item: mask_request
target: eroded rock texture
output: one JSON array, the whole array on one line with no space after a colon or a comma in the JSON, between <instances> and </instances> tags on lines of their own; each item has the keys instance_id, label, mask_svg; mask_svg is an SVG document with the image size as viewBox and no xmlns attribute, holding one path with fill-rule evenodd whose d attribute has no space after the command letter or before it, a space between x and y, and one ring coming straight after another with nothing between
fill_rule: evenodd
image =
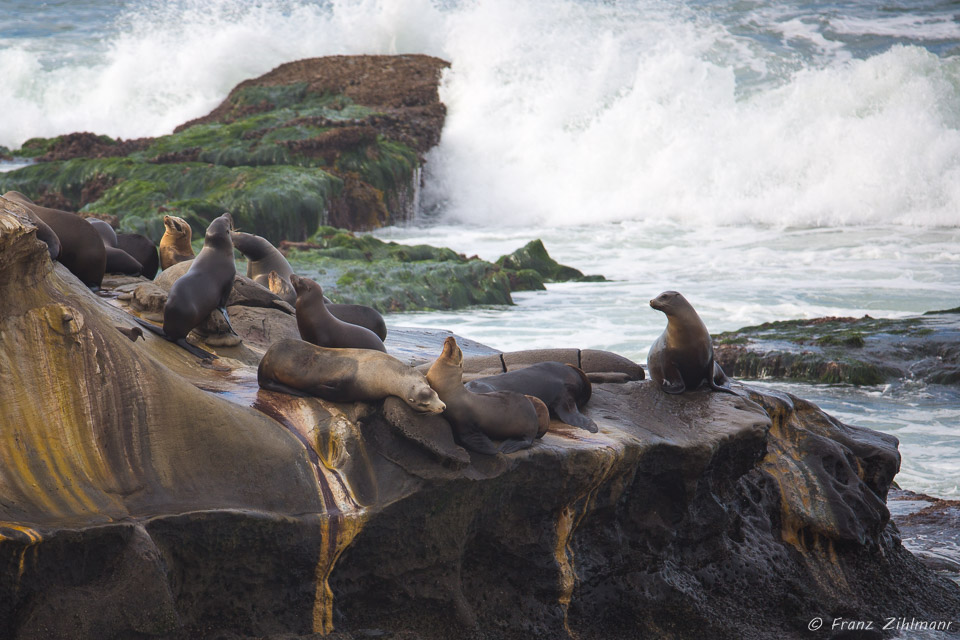
<instances>
[{"instance_id":1,"label":"eroded rock texture","mask_svg":"<svg viewBox=\"0 0 960 640\"><path fill-rule=\"evenodd\" d=\"M339 404L263 391L256 386L256 363L269 343L288 332L295 318L275 308L231 307L242 345L210 348L221 357L206 364L151 333L134 343L116 328L135 326L120 299L93 294L60 265L54 265L16 204L0 201L0 638L142 638L299 636L336 631L341 638L396 633L402 637L563 638L801 638L811 617L896 615L948 618L960 610L960 589L923 567L900 544L883 500L900 463L894 438L838 423L801 399L738 387L744 397L701 392L669 397L644 380L597 384L585 412L600 425L597 435L557 423L528 451L492 457L465 452L436 423L396 413L394 405ZM438 353L443 333L390 331L389 351L413 364ZM528 358L466 346L467 356L489 356L504 365ZM579 360L603 361L599 354L571 350Z\"/></svg>"}]
</instances>

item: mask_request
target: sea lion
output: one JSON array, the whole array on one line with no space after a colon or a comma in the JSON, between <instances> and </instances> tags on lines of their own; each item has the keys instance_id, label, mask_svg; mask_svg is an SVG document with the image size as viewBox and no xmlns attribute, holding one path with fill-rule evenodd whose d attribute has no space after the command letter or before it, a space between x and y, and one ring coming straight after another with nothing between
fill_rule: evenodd
<instances>
[{"instance_id":1,"label":"sea lion","mask_svg":"<svg viewBox=\"0 0 960 640\"><path fill-rule=\"evenodd\" d=\"M282 286L283 281L290 282L290 277L294 272L286 258L266 239L256 235L243 232L233 232L231 236L235 247L248 259L246 276L258 283L268 288L291 304L295 304L297 293ZM280 291L274 291L270 285L270 272L275 272L280 279Z\"/></svg>"},{"instance_id":2,"label":"sea lion","mask_svg":"<svg viewBox=\"0 0 960 640\"><path fill-rule=\"evenodd\" d=\"M385 341L387 336L387 329L383 316L375 309L366 305L354 304L342 304L325 302L326 308L333 316L344 322L363 327L373 332L381 341Z\"/></svg>"},{"instance_id":3,"label":"sea lion","mask_svg":"<svg viewBox=\"0 0 960 640\"><path fill-rule=\"evenodd\" d=\"M89 287L99 289L106 267L106 252L105 247L98 233L88 221L71 212L39 206L21 193L14 191L7 191L3 197L22 204L47 225L56 236L60 244L60 249L57 260Z\"/></svg>"},{"instance_id":4,"label":"sea lion","mask_svg":"<svg viewBox=\"0 0 960 640\"><path fill-rule=\"evenodd\" d=\"M57 260L61 249L61 245L59 239L54 231L28 207L21 201L10 198L11 200L16 202L21 205L24 212L37 229L36 234L37 239L43 242L47 245L48 250L51 260ZM6 197L8 194L17 192L9 192L3 196Z\"/></svg>"},{"instance_id":5,"label":"sea lion","mask_svg":"<svg viewBox=\"0 0 960 640\"><path fill-rule=\"evenodd\" d=\"M213 310L219 309L229 325L226 303L232 289L236 271L230 234L233 219L229 213L224 213L210 223L206 231L203 248L194 260L187 273L178 279L170 289L164 309L163 329L168 339L175 341L185 338L191 330L205 320Z\"/></svg>"},{"instance_id":6,"label":"sea lion","mask_svg":"<svg viewBox=\"0 0 960 640\"><path fill-rule=\"evenodd\" d=\"M665 393L678 394L688 390L694 390L706 383L710 389L738 395L735 391L722 385L729 381L719 365L715 363L712 341L706 327L690 303L677 291L665 291L649 302L651 307L664 313L668 321L666 329L654 342L649 351L647 365L650 376Z\"/></svg>"},{"instance_id":7,"label":"sea lion","mask_svg":"<svg viewBox=\"0 0 960 640\"><path fill-rule=\"evenodd\" d=\"M376 350L386 352L383 342L372 331L360 326L344 322L333 316L326 308L321 286L312 280L293 274L290 278L292 284L297 293L296 306L296 318L301 337L308 342L319 346L335 348L359 348Z\"/></svg>"},{"instance_id":8,"label":"sea lion","mask_svg":"<svg viewBox=\"0 0 960 640\"><path fill-rule=\"evenodd\" d=\"M97 231L103 241L107 256L106 267L106 273L118 273L126 275L140 275L142 271L142 264L117 246L118 241L117 234L109 223L96 218L88 218L87 220Z\"/></svg>"},{"instance_id":9,"label":"sea lion","mask_svg":"<svg viewBox=\"0 0 960 640\"><path fill-rule=\"evenodd\" d=\"M163 216L165 231L160 241L159 250L160 267L164 270L179 262L193 259L195 255L191 244L192 236L192 228L186 221L181 218L173 216Z\"/></svg>"},{"instance_id":10,"label":"sea lion","mask_svg":"<svg viewBox=\"0 0 960 640\"><path fill-rule=\"evenodd\" d=\"M434 414L442 412L446 407L422 374L388 354L368 349L349 349L320 347L300 340L283 339L270 346L258 366L258 382L261 388L295 395L311 395L335 402L377 401L396 395L417 412Z\"/></svg>"},{"instance_id":11,"label":"sea lion","mask_svg":"<svg viewBox=\"0 0 960 640\"><path fill-rule=\"evenodd\" d=\"M549 423L549 412L537 409L530 397L511 391L498 391L486 393L475 393L464 387L462 380L463 355L454 337L450 336L445 339L441 354L427 372L427 380L446 405L443 415L450 423L461 443L470 450L491 455L501 452L508 453L530 447L536 437L546 431ZM491 438L503 441L499 447L492 442Z\"/></svg>"},{"instance_id":12,"label":"sea lion","mask_svg":"<svg viewBox=\"0 0 960 640\"><path fill-rule=\"evenodd\" d=\"M590 399L592 392L591 382L583 371L572 365L554 361L548 361L496 375L475 379L463 385L469 390L478 393L502 390L514 391L539 398L549 409L550 415L569 425L582 428L593 433L599 431L596 423L582 414L579 410Z\"/></svg>"},{"instance_id":13,"label":"sea lion","mask_svg":"<svg viewBox=\"0 0 960 640\"><path fill-rule=\"evenodd\" d=\"M151 280L155 277L159 267L159 254L156 245L147 237L141 234L133 233L117 233L117 247L130 255L140 263L142 267L141 275Z\"/></svg>"}]
</instances>

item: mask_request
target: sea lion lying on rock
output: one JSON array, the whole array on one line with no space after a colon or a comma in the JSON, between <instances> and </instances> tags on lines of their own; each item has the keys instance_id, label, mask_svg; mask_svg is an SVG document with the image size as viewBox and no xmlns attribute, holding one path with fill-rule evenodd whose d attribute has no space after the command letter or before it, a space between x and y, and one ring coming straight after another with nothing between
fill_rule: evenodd
<instances>
[{"instance_id":1,"label":"sea lion lying on rock","mask_svg":"<svg viewBox=\"0 0 960 640\"><path fill-rule=\"evenodd\" d=\"M677 291L667 291L650 301L649 306L666 314L668 321L666 329L654 342L648 353L648 372L660 389L667 393L678 394L688 390L694 390L706 383L710 389L738 395L735 391L722 385L729 381L719 365L715 363L712 341L707 329L692 305Z\"/></svg>"},{"instance_id":2,"label":"sea lion lying on rock","mask_svg":"<svg viewBox=\"0 0 960 640\"><path fill-rule=\"evenodd\" d=\"M427 372L427 380L446 405L444 416L450 423L458 439L467 449L485 454L508 453L530 447L536 437L542 436L549 427L549 410L538 398L511 391L498 391L486 393L476 393L465 388L462 381L463 355L453 336L445 338L442 352ZM503 440L498 447L491 439Z\"/></svg>"},{"instance_id":3,"label":"sea lion lying on rock","mask_svg":"<svg viewBox=\"0 0 960 640\"><path fill-rule=\"evenodd\" d=\"M159 253L155 244L144 235L135 233L116 233L117 247L130 255L142 265L141 275L151 280L155 277L159 267Z\"/></svg>"},{"instance_id":4,"label":"sea lion lying on rock","mask_svg":"<svg viewBox=\"0 0 960 640\"><path fill-rule=\"evenodd\" d=\"M368 349L344 349L320 347L301 340L283 339L271 345L258 366L258 384L264 389L301 396L310 395L334 402L375 402L391 396L398 397L414 410L423 413L441 413L446 407L422 374L386 353Z\"/></svg>"},{"instance_id":5,"label":"sea lion lying on rock","mask_svg":"<svg viewBox=\"0 0 960 640\"><path fill-rule=\"evenodd\" d=\"M116 232L110 224L97 218L88 218L87 220L96 230L102 239L106 252L106 272L128 275L140 275L143 270L142 264L132 256L118 247L118 238Z\"/></svg>"},{"instance_id":6,"label":"sea lion lying on rock","mask_svg":"<svg viewBox=\"0 0 960 640\"><path fill-rule=\"evenodd\" d=\"M549 409L550 416L555 417L567 424L582 428L593 433L599 431L596 423L582 414L579 409L584 406L591 397L592 389L591 383L584 372L574 365L551 361L536 364L497 375L474 379L464 385L468 390L479 393L498 391L512 391L539 398Z\"/></svg>"},{"instance_id":7,"label":"sea lion lying on rock","mask_svg":"<svg viewBox=\"0 0 960 640\"><path fill-rule=\"evenodd\" d=\"M321 286L311 279L294 275L290 276L291 282L297 293L296 306L297 325L302 338L306 341L319 346L335 348L353 348L370 349L386 352L382 340L371 331L363 327L341 321L327 310Z\"/></svg>"}]
</instances>

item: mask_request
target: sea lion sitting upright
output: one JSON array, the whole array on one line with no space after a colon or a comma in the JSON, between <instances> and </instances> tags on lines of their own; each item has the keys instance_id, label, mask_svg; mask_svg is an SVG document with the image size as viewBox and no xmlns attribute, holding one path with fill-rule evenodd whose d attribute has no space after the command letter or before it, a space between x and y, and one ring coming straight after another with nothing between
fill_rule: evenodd
<instances>
[{"instance_id":1,"label":"sea lion sitting upright","mask_svg":"<svg viewBox=\"0 0 960 640\"><path fill-rule=\"evenodd\" d=\"M310 279L293 274L289 278L297 293L296 306L297 325L301 336L306 341L319 346L334 348L356 348L376 350L386 352L383 342L369 329L341 321L330 313L326 308L321 286Z\"/></svg>"},{"instance_id":2,"label":"sea lion sitting upright","mask_svg":"<svg viewBox=\"0 0 960 640\"><path fill-rule=\"evenodd\" d=\"M233 220L229 213L224 213L210 223L205 234L204 247L194 260L188 271L174 283L169 292L164 309L163 330L169 340L178 341L185 338L190 331L206 319L214 309L220 309L229 326L229 319L225 306L231 292L236 272L230 235Z\"/></svg>"},{"instance_id":3,"label":"sea lion sitting upright","mask_svg":"<svg viewBox=\"0 0 960 640\"><path fill-rule=\"evenodd\" d=\"M141 234L133 233L117 233L117 247L130 255L142 265L141 275L151 280L155 277L159 267L159 254L156 245L147 237Z\"/></svg>"},{"instance_id":4,"label":"sea lion sitting upright","mask_svg":"<svg viewBox=\"0 0 960 640\"><path fill-rule=\"evenodd\" d=\"M159 247L160 267L165 270L174 264L188 260L193 259L195 255L191 244L192 236L192 228L186 221L181 218L173 216L163 216L165 231L161 239Z\"/></svg>"},{"instance_id":5,"label":"sea lion sitting upright","mask_svg":"<svg viewBox=\"0 0 960 640\"><path fill-rule=\"evenodd\" d=\"M242 232L233 232L231 236L235 247L248 259L246 276L269 289L291 304L295 304L297 294L290 289L282 286L282 281L290 282L290 277L294 273L292 268L284 256L265 238L253 234ZM270 272L275 272L280 279L280 290L274 290L270 284Z\"/></svg>"},{"instance_id":6,"label":"sea lion sitting upright","mask_svg":"<svg viewBox=\"0 0 960 640\"><path fill-rule=\"evenodd\" d=\"M272 344L262 358L258 368L258 383L261 388L294 395L311 395L335 402L377 401L396 395L416 412L435 414L443 411L446 407L421 373L388 354L366 349L323 348L300 340L285 339Z\"/></svg>"},{"instance_id":7,"label":"sea lion sitting upright","mask_svg":"<svg viewBox=\"0 0 960 640\"><path fill-rule=\"evenodd\" d=\"M501 452L508 453L530 447L536 437L544 434L549 426L549 412L539 399L511 391L498 391L486 393L475 393L464 387L462 380L463 355L453 336L445 338L442 352L427 372L427 380L445 404L444 417L450 422L457 437L465 447L473 451L492 455ZM492 442L491 438L504 441L499 447Z\"/></svg>"},{"instance_id":8,"label":"sea lion sitting upright","mask_svg":"<svg viewBox=\"0 0 960 640\"><path fill-rule=\"evenodd\" d=\"M118 248L117 234L109 223L96 218L88 218L87 220L98 232L104 244L107 256L106 273L118 273L128 275L140 275L142 271L142 264L126 252Z\"/></svg>"},{"instance_id":9,"label":"sea lion sitting upright","mask_svg":"<svg viewBox=\"0 0 960 640\"><path fill-rule=\"evenodd\" d=\"M595 422L581 413L578 409L585 405L592 395L592 385L584 372L575 366L555 361L547 361L504 373L480 378L467 382L464 386L471 391L482 393L501 390L513 391L538 398L548 407L550 414L567 424L582 428L593 433L599 432Z\"/></svg>"},{"instance_id":10,"label":"sea lion sitting upright","mask_svg":"<svg viewBox=\"0 0 960 640\"><path fill-rule=\"evenodd\" d=\"M650 376L665 393L678 394L688 390L695 390L705 383L713 390L739 395L730 388L723 386L729 380L714 359L712 341L707 329L692 305L677 291L665 291L651 301L649 306L666 314L668 321L665 331L655 340L648 353L648 369Z\"/></svg>"},{"instance_id":11,"label":"sea lion sitting upright","mask_svg":"<svg viewBox=\"0 0 960 640\"><path fill-rule=\"evenodd\" d=\"M90 223L74 213L40 206L19 192L9 191L2 196L23 205L48 226L56 236L61 248L56 259L90 288L99 288L106 268L106 252L105 247L98 233Z\"/></svg>"}]
</instances>

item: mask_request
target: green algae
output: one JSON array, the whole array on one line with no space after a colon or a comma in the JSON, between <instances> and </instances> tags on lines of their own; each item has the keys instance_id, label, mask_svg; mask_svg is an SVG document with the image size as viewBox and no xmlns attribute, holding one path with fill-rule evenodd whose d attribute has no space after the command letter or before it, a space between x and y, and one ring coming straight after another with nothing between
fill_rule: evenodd
<instances>
[{"instance_id":1,"label":"green algae","mask_svg":"<svg viewBox=\"0 0 960 640\"><path fill-rule=\"evenodd\" d=\"M539 274L544 281L549 282L584 281L605 281L604 276L586 276L577 269L559 264L548 254L541 240L536 239L512 253L498 259L497 264L504 268L517 272L530 270Z\"/></svg>"}]
</instances>

